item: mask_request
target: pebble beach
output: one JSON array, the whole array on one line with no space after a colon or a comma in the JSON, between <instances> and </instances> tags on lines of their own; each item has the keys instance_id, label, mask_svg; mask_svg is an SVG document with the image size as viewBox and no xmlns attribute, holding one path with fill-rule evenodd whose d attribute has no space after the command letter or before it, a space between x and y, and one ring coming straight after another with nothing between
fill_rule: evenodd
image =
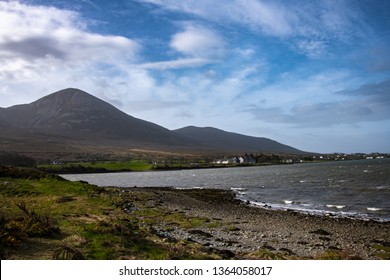
<instances>
[{"instance_id":1,"label":"pebble beach","mask_svg":"<svg viewBox=\"0 0 390 280\"><path fill-rule=\"evenodd\" d=\"M382 222L358 220L325 216L314 216L296 212L260 208L248 204L237 199L232 191L209 189L140 188L126 188L127 195L144 193L149 194L148 199L142 202L148 207L161 209L175 213L181 213L188 217L199 217L206 219L207 223L191 229L181 227L172 222L169 226L164 222L155 221L154 229L160 237L172 240L185 240L198 243L202 245L225 253L227 258L239 258L243 259L258 258L260 252L266 252L274 257L279 255L283 258L302 259L340 258L345 259L382 259L389 255L390 243L390 222Z\"/></svg>"}]
</instances>

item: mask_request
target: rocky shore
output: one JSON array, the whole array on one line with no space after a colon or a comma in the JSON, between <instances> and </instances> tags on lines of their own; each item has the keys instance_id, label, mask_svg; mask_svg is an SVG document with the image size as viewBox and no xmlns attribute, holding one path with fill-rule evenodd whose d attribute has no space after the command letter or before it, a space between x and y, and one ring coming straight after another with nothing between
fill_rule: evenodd
<instances>
[{"instance_id":1,"label":"rocky shore","mask_svg":"<svg viewBox=\"0 0 390 280\"><path fill-rule=\"evenodd\" d=\"M130 213L138 206L173 214L178 213L186 217L197 217L203 221L194 227L184 227L174 221L160 220L155 220L153 226L156 235L169 241L186 241L195 242L209 248L225 254L227 258L234 258L249 259L253 258L310 259L388 259L390 255L390 223L356 220L323 216L312 216L296 212L265 209L252 206L236 199L233 192L222 190L200 189L144 188L127 188L118 190L119 194L129 198L128 205L123 207ZM142 200L132 201L131 197L148 197Z\"/></svg>"},{"instance_id":2,"label":"rocky shore","mask_svg":"<svg viewBox=\"0 0 390 280\"><path fill-rule=\"evenodd\" d=\"M236 198L235 193L229 190L207 189L141 188L100 187L81 181L69 181L57 176L33 170L0 167L0 196L2 203L0 207L0 258L5 259L188 259L384 259L390 259L390 223L356 220L326 216L311 216L296 212L267 209L252 206Z\"/></svg>"}]
</instances>

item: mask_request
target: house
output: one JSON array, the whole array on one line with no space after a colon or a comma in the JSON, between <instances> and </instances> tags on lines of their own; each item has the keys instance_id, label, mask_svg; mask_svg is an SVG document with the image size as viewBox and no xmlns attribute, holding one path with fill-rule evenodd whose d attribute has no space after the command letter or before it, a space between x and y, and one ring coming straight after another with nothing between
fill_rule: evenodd
<instances>
[{"instance_id":1,"label":"house","mask_svg":"<svg viewBox=\"0 0 390 280\"><path fill-rule=\"evenodd\" d=\"M219 164L233 164L238 163L237 158L235 157L234 157L227 159L223 159L215 160L214 163Z\"/></svg>"}]
</instances>

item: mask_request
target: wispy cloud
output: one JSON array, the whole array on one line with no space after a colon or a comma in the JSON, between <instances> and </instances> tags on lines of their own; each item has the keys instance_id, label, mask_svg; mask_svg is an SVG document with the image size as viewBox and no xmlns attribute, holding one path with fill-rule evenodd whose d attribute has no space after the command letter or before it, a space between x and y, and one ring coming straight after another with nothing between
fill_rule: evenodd
<instances>
[{"instance_id":1,"label":"wispy cloud","mask_svg":"<svg viewBox=\"0 0 390 280\"><path fill-rule=\"evenodd\" d=\"M149 100L142 100L138 101L133 101L126 107L129 109L133 112L147 111L162 110L160 109L174 108L183 107L181 106L189 105L188 103L181 101L169 101Z\"/></svg>"},{"instance_id":2,"label":"wispy cloud","mask_svg":"<svg viewBox=\"0 0 390 280\"><path fill-rule=\"evenodd\" d=\"M174 60L166 61L151 62L143 63L136 65L136 67L139 67L145 69L152 69L163 70L172 69L189 68L202 66L204 65L217 63L220 61L218 60L211 59L205 58L199 58L195 57L197 58L186 58Z\"/></svg>"},{"instance_id":3,"label":"wispy cloud","mask_svg":"<svg viewBox=\"0 0 390 280\"><path fill-rule=\"evenodd\" d=\"M294 15L282 5L274 1L270 2L247 0L219 1L217 0L192 0L186 1L164 0L141 0L139 1L152 3L166 9L195 15L209 21L214 21L230 23L238 23L254 30L279 36L284 36L292 33L292 23L295 19Z\"/></svg>"},{"instance_id":4,"label":"wispy cloud","mask_svg":"<svg viewBox=\"0 0 390 280\"><path fill-rule=\"evenodd\" d=\"M353 38L364 36L368 28L363 22L358 5L343 0L317 1L297 1L285 1L243 0L222 1L214 0L191 0L187 1L165 0L139 0L137 1L152 3L163 9L193 15L203 20L221 25L238 25L246 28L253 33L271 37L279 38L294 49L311 57L317 57L322 53L326 54L327 44L338 41L346 42Z\"/></svg>"},{"instance_id":5,"label":"wispy cloud","mask_svg":"<svg viewBox=\"0 0 390 280\"><path fill-rule=\"evenodd\" d=\"M373 84L367 84L353 90L346 90L333 93L333 95L338 95L345 98L337 101L310 103L294 105L288 112L280 107L273 107L257 106L249 110L257 119L273 123L281 123L290 124L301 127L328 127L341 124L359 125L360 123L381 121L390 119L390 79L384 82Z\"/></svg>"}]
</instances>

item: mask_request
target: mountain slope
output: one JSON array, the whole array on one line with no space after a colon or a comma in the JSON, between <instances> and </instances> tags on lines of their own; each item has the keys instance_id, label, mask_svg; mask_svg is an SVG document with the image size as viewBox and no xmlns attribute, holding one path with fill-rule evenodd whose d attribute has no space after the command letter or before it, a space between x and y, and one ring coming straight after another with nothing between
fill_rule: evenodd
<instances>
[{"instance_id":1,"label":"mountain slope","mask_svg":"<svg viewBox=\"0 0 390 280\"><path fill-rule=\"evenodd\" d=\"M188 126L180 129L175 130L176 133L183 136L201 143L217 150L235 152L264 152L287 153L301 153L303 152L291 147L267 138L259 137L253 137L225 131L210 127L199 128L201 127Z\"/></svg>"},{"instance_id":2,"label":"mountain slope","mask_svg":"<svg viewBox=\"0 0 390 280\"><path fill-rule=\"evenodd\" d=\"M3 115L5 114L3 113L5 110L4 108L0 108L0 128L9 127L10 125Z\"/></svg>"},{"instance_id":3,"label":"mountain slope","mask_svg":"<svg viewBox=\"0 0 390 280\"><path fill-rule=\"evenodd\" d=\"M152 123L138 119L128 115L111 105L87 93L77 89L65 89L44 97L30 104L18 105L8 108L2 110L2 115L6 122L11 123L13 127L50 135L59 135L69 137L73 139L87 139L93 142L100 139L107 139L124 140L135 143L166 145L186 145L187 140L174 133L167 129Z\"/></svg>"},{"instance_id":4,"label":"mountain slope","mask_svg":"<svg viewBox=\"0 0 390 280\"><path fill-rule=\"evenodd\" d=\"M135 118L123 112L106 102L78 89L69 88L51 94L29 104L18 105L7 108L0 108L0 151L17 152L50 156L51 155L86 154L120 154L124 155L136 151L148 153L170 153L181 154L185 153L238 152L251 152L300 153L301 151L266 138L252 137L210 128L187 127L172 131L153 123Z\"/></svg>"}]
</instances>

